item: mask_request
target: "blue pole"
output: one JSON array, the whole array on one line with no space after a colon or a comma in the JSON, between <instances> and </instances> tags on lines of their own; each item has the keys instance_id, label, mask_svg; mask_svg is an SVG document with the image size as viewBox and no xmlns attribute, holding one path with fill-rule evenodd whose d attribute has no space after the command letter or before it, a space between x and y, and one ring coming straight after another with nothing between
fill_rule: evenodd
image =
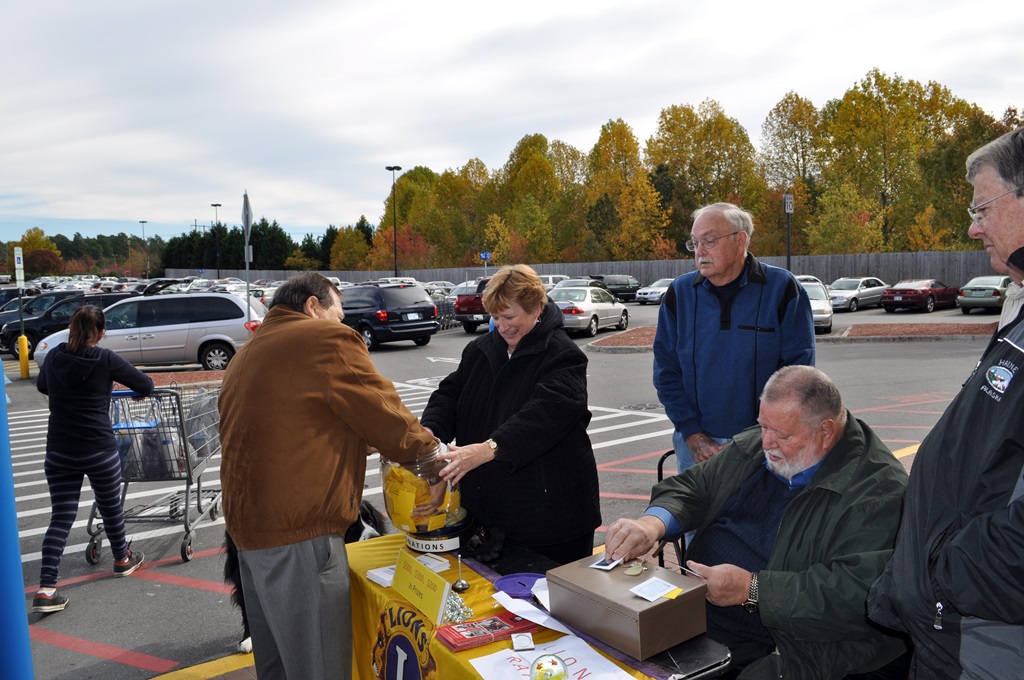
<instances>
[{"instance_id":1,"label":"blue pole","mask_svg":"<svg viewBox=\"0 0 1024 680\"><path fill-rule=\"evenodd\" d=\"M4 631L4 677L17 678L34 678L24 590L14 491L14 485L5 384L4 397L0 399L0 449L2 460L0 464L0 621L0 630Z\"/></svg>"}]
</instances>

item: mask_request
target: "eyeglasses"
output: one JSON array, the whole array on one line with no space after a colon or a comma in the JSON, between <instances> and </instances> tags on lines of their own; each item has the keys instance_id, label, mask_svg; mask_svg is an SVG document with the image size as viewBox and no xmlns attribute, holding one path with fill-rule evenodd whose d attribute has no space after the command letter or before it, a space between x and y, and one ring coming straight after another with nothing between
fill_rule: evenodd
<instances>
[{"instance_id":1,"label":"eyeglasses","mask_svg":"<svg viewBox=\"0 0 1024 680\"><path fill-rule=\"evenodd\" d=\"M693 239L687 240L684 245L689 252L695 252L701 246L708 250L714 249L719 241L724 238L740 233L741 229L716 238Z\"/></svg>"},{"instance_id":2,"label":"eyeglasses","mask_svg":"<svg viewBox=\"0 0 1024 680\"><path fill-rule=\"evenodd\" d=\"M984 217L980 210L993 203L999 199L1012 193L1019 191L1024 185L1013 188L1006 192L975 206L969 206L967 210L971 218L974 223L980 223Z\"/></svg>"}]
</instances>

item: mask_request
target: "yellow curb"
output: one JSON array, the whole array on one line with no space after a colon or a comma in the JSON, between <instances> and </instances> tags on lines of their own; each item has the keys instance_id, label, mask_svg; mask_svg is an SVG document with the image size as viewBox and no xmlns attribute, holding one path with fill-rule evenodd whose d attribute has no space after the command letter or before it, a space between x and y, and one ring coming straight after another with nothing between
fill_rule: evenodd
<instances>
[{"instance_id":1,"label":"yellow curb","mask_svg":"<svg viewBox=\"0 0 1024 680\"><path fill-rule=\"evenodd\" d=\"M254 665L254 657L252 653L246 654L239 653L209 662L155 677L159 680L204 680Z\"/></svg>"},{"instance_id":2,"label":"yellow curb","mask_svg":"<svg viewBox=\"0 0 1024 680\"><path fill-rule=\"evenodd\" d=\"M917 452L920 445L916 444L910 446L899 449L894 452L895 458L901 458L913 454Z\"/></svg>"}]
</instances>

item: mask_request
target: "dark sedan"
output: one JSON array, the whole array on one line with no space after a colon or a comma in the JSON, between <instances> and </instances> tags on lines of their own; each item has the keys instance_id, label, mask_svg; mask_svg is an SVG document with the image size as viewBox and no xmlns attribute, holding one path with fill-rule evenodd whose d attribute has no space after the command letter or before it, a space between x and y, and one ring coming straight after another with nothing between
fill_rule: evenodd
<instances>
[{"instance_id":1,"label":"dark sedan","mask_svg":"<svg viewBox=\"0 0 1024 680\"><path fill-rule=\"evenodd\" d=\"M910 308L930 312L939 307L952 307L956 306L959 288L947 285L936 279L915 279L901 281L883 291L881 306L890 313L902 308Z\"/></svg>"}]
</instances>

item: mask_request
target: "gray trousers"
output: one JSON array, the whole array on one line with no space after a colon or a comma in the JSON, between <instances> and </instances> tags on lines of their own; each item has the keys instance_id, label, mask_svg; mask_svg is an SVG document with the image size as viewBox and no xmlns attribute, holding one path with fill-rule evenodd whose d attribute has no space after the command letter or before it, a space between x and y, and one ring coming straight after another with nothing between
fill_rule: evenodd
<instances>
[{"instance_id":1,"label":"gray trousers","mask_svg":"<svg viewBox=\"0 0 1024 680\"><path fill-rule=\"evenodd\" d=\"M239 551L240 568L252 638L257 676L260 680L334 680L352 678L352 637L348 563L344 540L340 535L319 537L295 544L260 550Z\"/></svg>"}]
</instances>

